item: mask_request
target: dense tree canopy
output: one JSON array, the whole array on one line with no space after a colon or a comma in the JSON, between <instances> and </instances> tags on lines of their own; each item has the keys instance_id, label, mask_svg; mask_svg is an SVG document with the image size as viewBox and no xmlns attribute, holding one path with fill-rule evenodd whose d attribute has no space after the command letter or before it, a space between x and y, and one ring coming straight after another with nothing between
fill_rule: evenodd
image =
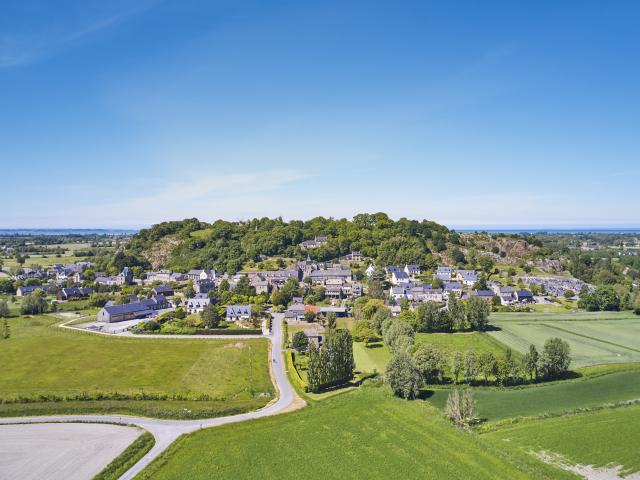
<instances>
[{"instance_id":1,"label":"dense tree canopy","mask_svg":"<svg viewBox=\"0 0 640 480\"><path fill-rule=\"evenodd\" d=\"M394 221L384 213L356 215L353 220L318 217L305 221L260 218L242 222L229 222L221 220L208 224L192 219L162 223L141 231L133 237L126 250L119 254L118 267L124 258L132 265L148 265L149 252L164 239L170 238L169 253L165 266L178 270L186 270L194 268L212 268L233 273L241 269L242 265L249 260L258 261L261 255L293 257L301 259L308 257L318 260L328 260L358 250L367 256L374 258L380 265L415 263L422 265L426 263L432 250L441 251L459 238L442 225L427 221L408 220L404 218ZM328 236L328 244L312 250L302 250L299 243L317 236Z\"/></svg>"}]
</instances>

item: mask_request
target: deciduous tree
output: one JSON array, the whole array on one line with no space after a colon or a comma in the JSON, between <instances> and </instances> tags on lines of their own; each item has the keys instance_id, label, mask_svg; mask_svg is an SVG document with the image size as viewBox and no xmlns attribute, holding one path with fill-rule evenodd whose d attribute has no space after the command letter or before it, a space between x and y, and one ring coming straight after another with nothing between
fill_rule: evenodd
<instances>
[{"instance_id":1,"label":"deciduous tree","mask_svg":"<svg viewBox=\"0 0 640 480\"><path fill-rule=\"evenodd\" d=\"M487 327L490 311L489 307L485 301L477 297L473 297L466 302L466 306L467 322L473 330L481 331L485 331Z\"/></svg>"},{"instance_id":2,"label":"deciduous tree","mask_svg":"<svg viewBox=\"0 0 640 480\"><path fill-rule=\"evenodd\" d=\"M299 352L306 352L309 347L309 342L308 338L303 331L297 331L293 336L292 341L292 345L295 350Z\"/></svg>"},{"instance_id":3,"label":"deciduous tree","mask_svg":"<svg viewBox=\"0 0 640 480\"><path fill-rule=\"evenodd\" d=\"M433 345L427 344L421 344L416 350L413 355L414 362L416 367L422 376L425 383L434 383L442 381L443 374L446 363L441 351Z\"/></svg>"},{"instance_id":4,"label":"deciduous tree","mask_svg":"<svg viewBox=\"0 0 640 480\"><path fill-rule=\"evenodd\" d=\"M570 347L568 343L559 338L551 338L546 341L544 345L542 354L540 358L539 372L543 377L552 379L557 378L563 374L568 370L571 361L570 354Z\"/></svg>"},{"instance_id":5,"label":"deciduous tree","mask_svg":"<svg viewBox=\"0 0 640 480\"><path fill-rule=\"evenodd\" d=\"M406 351L401 351L393 355L387 366L385 372L385 380L396 395L406 399L413 399L418 395L420 386L422 381L421 375L415 364L411 355Z\"/></svg>"}]
</instances>

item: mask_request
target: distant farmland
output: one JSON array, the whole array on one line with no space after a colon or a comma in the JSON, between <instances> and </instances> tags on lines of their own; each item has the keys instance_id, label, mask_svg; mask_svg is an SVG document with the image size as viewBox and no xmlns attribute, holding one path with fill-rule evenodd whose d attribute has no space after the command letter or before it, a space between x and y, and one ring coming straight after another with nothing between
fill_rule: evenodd
<instances>
[{"instance_id":1,"label":"distant farmland","mask_svg":"<svg viewBox=\"0 0 640 480\"><path fill-rule=\"evenodd\" d=\"M640 319L626 316L620 320L611 315L602 320L592 316L590 320L574 319L569 315L546 316L529 314L531 319L504 320L499 317L492 318L492 324L500 329L489 333L492 337L518 352L524 353L532 343L540 350L548 338L559 337L568 342L571 348L572 368L598 364L640 362Z\"/></svg>"}]
</instances>

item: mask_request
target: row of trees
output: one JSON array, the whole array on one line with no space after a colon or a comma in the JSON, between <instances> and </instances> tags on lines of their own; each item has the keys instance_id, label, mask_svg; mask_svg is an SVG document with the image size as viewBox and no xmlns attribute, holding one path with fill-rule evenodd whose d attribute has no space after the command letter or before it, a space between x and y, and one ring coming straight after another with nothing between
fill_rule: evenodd
<instances>
[{"instance_id":1,"label":"row of trees","mask_svg":"<svg viewBox=\"0 0 640 480\"><path fill-rule=\"evenodd\" d=\"M405 398L415 398L423 385L445 382L445 372L450 373L450 382L457 384L462 381L473 385L480 377L485 384L494 382L503 386L561 378L568 370L570 363L570 349L568 343L559 338L551 338L545 342L542 353L539 353L534 345L530 345L529 351L518 361L508 348L503 358L497 358L490 352L479 354L470 350L465 353L456 352L449 358L438 348L429 344L424 344L412 350L403 345L394 354L385 371L385 379L396 395Z\"/></svg>"},{"instance_id":2,"label":"row of trees","mask_svg":"<svg viewBox=\"0 0 640 480\"><path fill-rule=\"evenodd\" d=\"M354 317L356 321L354 328L354 336L356 340L368 343L381 337L385 338L385 342L389 344L388 334L392 339L398 334L405 334L411 337L417 332L485 331L488 327L490 308L486 302L478 298L474 297L467 301L460 301L455 295L451 295L447 309L443 304L434 302L427 302L416 307L413 311L405 307L397 318L393 318L382 300L363 297L355 301L354 310ZM386 333L392 325L396 325L390 334Z\"/></svg>"},{"instance_id":3,"label":"row of trees","mask_svg":"<svg viewBox=\"0 0 640 480\"><path fill-rule=\"evenodd\" d=\"M307 369L308 385L309 392L318 392L319 390L344 383L348 381L352 378L355 367L355 363L353 355L353 341L350 333L346 330L332 330L328 334L323 345L317 348L313 342L309 346L308 352L309 360Z\"/></svg>"}]
</instances>

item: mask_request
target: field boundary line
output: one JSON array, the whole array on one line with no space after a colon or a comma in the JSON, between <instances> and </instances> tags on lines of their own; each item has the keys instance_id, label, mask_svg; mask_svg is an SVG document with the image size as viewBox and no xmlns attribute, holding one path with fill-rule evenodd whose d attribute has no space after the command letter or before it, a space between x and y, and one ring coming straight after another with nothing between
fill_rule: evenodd
<instances>
[{"instance_id":1,"label":"field boundary line","mask_svg":"<svg viewBox=\"0 0 640 480\"><path fill-rule=\"evenodd\" d=\"M640 354L640 350L630 347L612 342L594 337L578 333L552 325L546 324L542 324L550 328L574 335L614 346L632 351Z\"/></svg>"}]
</instances>

